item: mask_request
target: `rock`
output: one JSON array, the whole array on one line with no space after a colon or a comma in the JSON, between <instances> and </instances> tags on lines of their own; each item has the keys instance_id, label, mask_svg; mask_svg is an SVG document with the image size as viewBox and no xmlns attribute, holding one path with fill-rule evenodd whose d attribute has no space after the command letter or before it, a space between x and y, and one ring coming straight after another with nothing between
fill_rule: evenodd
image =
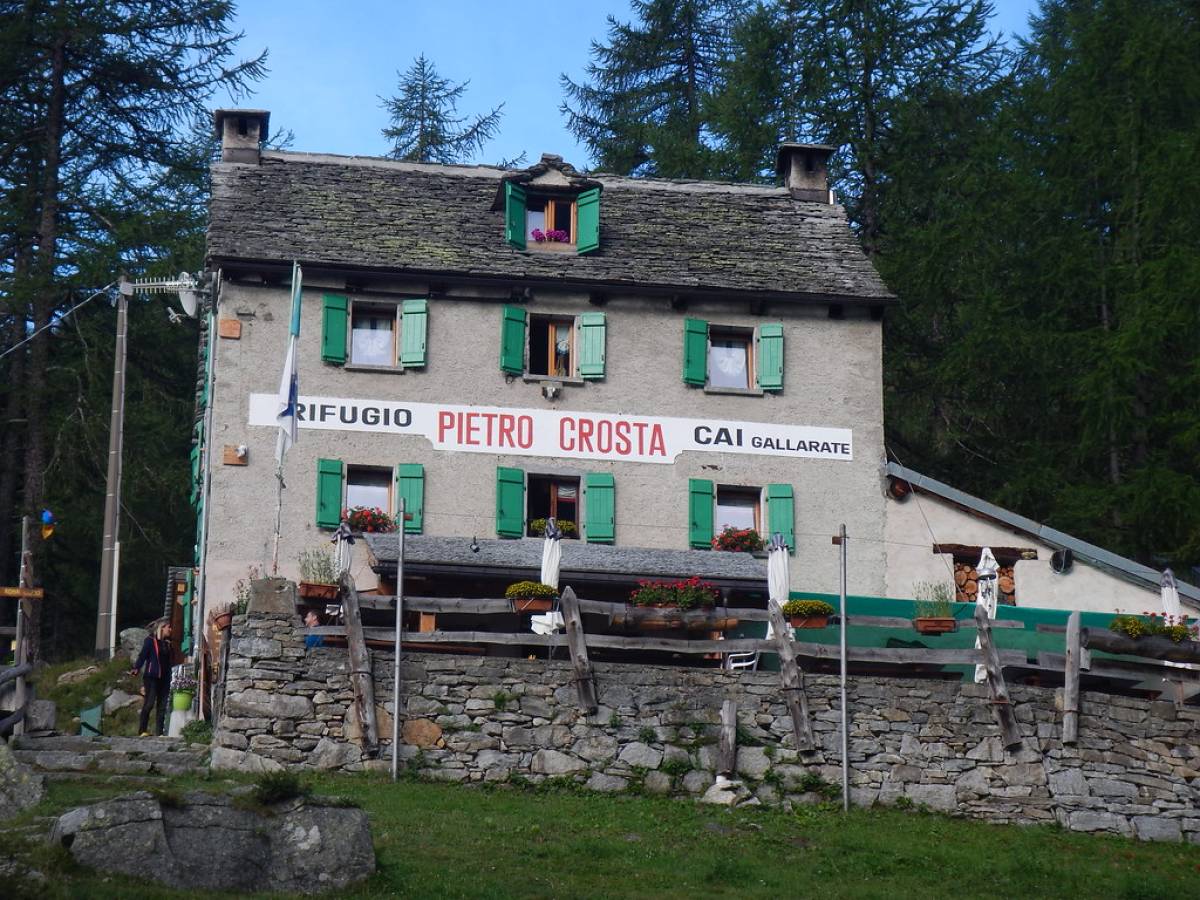
<instances>
[{"instance_id":1,"label":"rock","mask_svg":"<svg viewBox=\"0 0 1200 900\"><path fill-rule=\"evenodd\" d=\"M425 749L436 747L443 736L442 728L429 719L409 719L402 725L401 739L404 743Z\"/></svg>"},{"instance_id":2,"label":"rock","mask_svg":"<svg viewBox=\"0 0 1200 900\"><path fill-rule=\"evenodd\" d=\"M709 804L727 806L731 807L747 801L751 798L750 791L739 781L726 779L722 776L718 776L717 780L705 793L700 801Z\"/></svg>"},{"instance_id":3,"label":"rock","mask_svg":"<svg viewBox=\"0 0 1200 900\"><path fill-rule=\"evenodd\" d=\"M214 747L211 752L210 761L210 767L214 770L237 770L250 773L259 773L283 770L283 766L277 761L251 752L238 750L225 747Z\"/></svg>"},{"instance_id":4,"label":"rock","mask_svg":"<svg viewBox=\"0 0 1200 900\"><path fill-rule=\"evenodd\" d=\"M25 723L27 732L50 731L55 730L57 719L57 710L55 702L50 700L33 700L28 704Z\"/></svg>"},{"instance_id":5,"label":"rock","mask_svg":"<svg viewBox=\"0 0 1200 900\"><path fill-rule=\"evenodd\" d=\"M640 742L634 742L626 746L621 752L619 756L620 761L628 765L636 767L643 767L649 769L657 769L663 757L663 753Z\"/></svg>"},{"instance_id":6,"label":"rock","mask_svg":"<svg viewBox=\"0 0 1200 900\"><path fill-rule=\"evenodd\" d=\"M286 718L311 720L314 712L312 701L306 697L252 689L230 694L227 699L225 715L240 716L261 717L269 719Z\"/></svg>"},{"instance_id":7,"label":"rock","mask_svg":"<svg viewBox=\"0 0 1200 900\"><path fill-rule=\"evenodd\" d=\"M1127 824L1123 817L1105 812L1089 810L1082 810L1069 813L1069 826L1070 830L1091 832L1098 831L1110 831L1118 833L1125 833L1129 830Z\"/></svg>"},{"instance_id":8,"label":"rock","mask_svg":"<svg viewBox=\"0 0 1200 900\"><path fill-rule=\"evenodd\" d=\"M105 699L103 705L103 712L106 714L112 714L118 710L129 706L140 705L142 698L138 696L132 695L120 689L114 689Z\"/></svg>"},{"instance_id":9,"label":"rock","mask_svg":"<svg viewBox=\"0 0 1200 900\"><path fill-rule=\"evenodd\" d=\"M351 704L344 715L343 733L347 741L358 744L362 743L363 730L358 718L358 704ZM392 716L385 706L376 704L375 709L377 732L380 739L390 741L393 727Z\"/></svg>"},{"instance_id":10,"label":"rock","mask_svg":"<svg viewBox=\"0 0 1200 900\"><path fill-rule=\"evenodd\" d=\"M664 772L660 771L652 771L646 774L643 785L645 790L651 794L666 794L670 793L672 785L671 777Z\"/></svg>"},{"instance_id":11,"label":"rock","mask_svg":"<svg viewBox=\"0 0 1200 900\"><path fill-rule=\"evenodd\" d=\"M1087 781L1080 770L1076 768L1071 768L1049 775L1049 783L1051 794L1055 796L1064 795L1089 795L1089 790Z\"/></svg>"},{"instance_id":12,"label":"rock","mask_svg":"<svg viewBox=\"0 0 1200 900\"><path fill-rule=\"evenodd\" d=\"M616 754L618 749L618 741L611 736L602 734L586 738L576 743L572 750L582 758L594 762L613 758Z\"/></svg>"},{"instance_id":13,"label":"rock","mask_svg":"<svg viewBox=\"0 0 1200 900\"><path fill-rule=\"evenodd\" d=\"M542 749L534 752L530 767L531 771L538 774L555 775L563 775L582 771L587 768L586 764L580 759L558 751L547 749Z\"/></svg>"},{"instance_id":14,"label":"rock","mask_svg":"<svg viewBox=\"0 0 1200 900\"><path fill-rule=\"evenodd\" d=\"M685 791L691 794L697 794L705 791L712 782L712 775L705 771L694 770L685 774L682 781L682 785Z\"/></svg>"},{"instance_id":15,"label":"rock","mask_svg":"<svg viewBox=\"0 0 1200 900\"><path fill-rule=\"evenodd\" d=\"M49 840L67 848L77 863L104 871L157 880L177 889L249 892L268 891L313 893L344 888L373 874L375 862L367 816L363 810L328 804L317 797L280 802L266 813L237 807L229 797L196 792L187 794L181 803L162 804L151 794L142 792L71 810L57 819Z\"/></svg>"},{"instance_id":16,"label":"rock","mask_svg":"<svg viewBox=\"0 0 1200 900\"><path fill-rule=\"evenodd\" d=\"M283 578L254 579L250 583L251 594L247 614L285 614L295 619L299 625L299 617L295 615L296 593L296 585Z\"/></svg>"},{"instance_id":17,"label":"rock","mask_svg":"<svg viewBox=\"0 0 1200 900\"><path fill-rule=\"evenodd\" d=\"M934 810L946 812L954 811L956 807L956 793L954 785L944 784L911 784L906 787L906 794L913 802L925 805Z\"/></svg>"},{"instance_id":18,"label":"rock","mask_svg":"<svg viewBox=\"0 0 1200 900\"><path fill-rule=\"evenodd\" d=\"M93 665L70 671L61 674L57 679L57 685L75 684L84 681L93 675L97 674L100 670L98 666Z\"/></svg>"},{"instance_id":19,"label":"rock","mask_svg":"<svg viewBox=\"0 0 1200 900\"><path fill-rule=\"evenodd\" d=\"M359 762L362 754L354 744L338 742L327 738L322 738L310 753L308 759L308 764L318 769L329 770L338 769L350 764Z\"/></svg>"},{"instance_id":20,"label":"rock","mask_svg":"<svg viewBox=\"0 0 1200 900\"><path fill-rule=\"evenodd\" d=\"M761 780L771 768L771 761L767 756L764 747L740 747L737 749L736 768L739 775L757 780Z\"/></svg>"},{"instance_id":21,"label":"rock","mask_svg":"<svg viewBox=\"0 0 1200 900\"><path fill-rule=\"evenodd\" d=\"M983 771L977 768L968 771L958 778L955 784L955 790L960 795L987 796L991 791L989 779Z\"/></svg>"},{"instance_id":22,"label":"rock","mask_svg":"<svg viewBox=\"0 0 1200 900\"><path fill-rule=\"evenodd\" d=\"M234 639L231 645L231 654L258 659L275 659L280 657L282 652L282 643L277 640L253 636Z\"/></svg>"},{"instance_id":23,"label":"rock","mask_svg":"<svg viewBox=\"0 0 1200 900\"><path fill-rule=\"evenodd\" d=\"M586 783L586 787L591 790L599 792L606 792L610 793L623 791L627 786L628 783L626 779L621 777L608 775L600 772L595 772Z\"/></svg>"},{"instance_id":24,"label":"rock","mask_svg":"<svg viewBox=\"0 0 1200 900\"><path fill-rule=\"evenodd\" d=\"M1179 821L1175 819L1167 819L1151 816L1134 816L1132 820L1136 835L1140 840L1149 841L1166 841L1178 843L1182 840L1182 833Z\"/></svg>"},{"instance_id":25,"label":"rock","mask_svg":"<svg viewBox=\"0 0 1200 900\"><path fill-rule=\"evenodd\" d=\"M129 658L131 665L135 663L149 632L145 629L137 627L122 629L119 634L119 642L121 649Z\"/></svg>"},{"instance_id":26,"label":"rock","mask_svg":"<svg viewBox=\"0 0 1200 900\"><path fill-rule=\"evenodd\" d=\"M0 739L0 821L4 821L40 802L44 793L44 776L33 774L30 769L15 758L7 743Z\"/></svg>"}]
</instances>

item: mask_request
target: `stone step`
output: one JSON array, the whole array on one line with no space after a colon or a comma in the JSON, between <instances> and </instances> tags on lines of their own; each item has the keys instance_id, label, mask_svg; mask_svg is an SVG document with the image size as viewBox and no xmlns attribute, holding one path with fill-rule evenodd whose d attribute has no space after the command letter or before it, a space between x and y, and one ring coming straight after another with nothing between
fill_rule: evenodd
<instances>
[{"instance_id":1,"label":"stone step","mask_svg":"<svg viewBox=\"0 0 1200 900\"><path fill-rule=\"evenodd\" d=\"M31 736L22 735L14 739L12 745L14 749L25 750L69 751L87 751L99 749L146 752L151 751L161 751L189 747L181 739L165 737L93 736L67 735Z\"/></svg>"},{"instance_id":2,"label":"stone step","mask_svg":"<svg viewBox=\"0 0 1200 900\"><path fill-rule=\"evenodd\" d=\"M41 772L72 772L81 773L96 772L129 775L178 775L202 772L206 767L206 753L202 750L167 748L160 744L141 744L137 750L109 749L109 744L96 742L83 749L28 749L24 747L13 751L15 758Z\"/></svg>"},{"instance_id":3,"label":"stone step","mask_svg":"<svg viewBox=\"0 0 1200 900\"><path fill-rule=\"evenodd\" d=\"M103 783L136 786L153 787L169 782L169 774L148 774L144 775L124 774L118 774L98 775L94 773L54 771L39 772L50 782L86 781L92 783Z\"/></svg>"}]
</instances>

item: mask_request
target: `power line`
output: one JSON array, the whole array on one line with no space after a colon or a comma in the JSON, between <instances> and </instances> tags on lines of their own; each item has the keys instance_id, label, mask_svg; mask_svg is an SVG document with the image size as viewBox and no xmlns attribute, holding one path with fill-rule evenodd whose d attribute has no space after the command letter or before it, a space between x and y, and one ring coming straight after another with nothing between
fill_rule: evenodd
<instances>
[{"instance_id":1,"label":"power line","mask_svg":"<svg viewBox=\"0 0 1200 900\"><path fill-rule=\"evenodd\" d=\"M41 333L61 322L73 313L92 300L106 293L119 284L114 281L94 293L45 325L31 333L28 337L1 353L0 360L31 341Z\"/></svg>"}]
</instances>

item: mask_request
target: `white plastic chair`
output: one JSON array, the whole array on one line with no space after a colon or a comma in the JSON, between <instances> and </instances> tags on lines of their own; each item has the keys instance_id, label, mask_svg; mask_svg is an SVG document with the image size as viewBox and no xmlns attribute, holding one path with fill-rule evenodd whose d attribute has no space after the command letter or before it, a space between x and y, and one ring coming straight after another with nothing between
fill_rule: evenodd
<instances>
[{"instance_id":1,"label":"white plastic chair","mask_svg":"<svg viewBox=\"0 0 1200 900\"><path fill-rule=\"evenodd\" d=\"M734 671L745 670L756 671L761 655L761 651L748 651L744 652L732 652L725 655L723 667L726 671ZM770 640L773 636L773 627L768 621L765 639Z\"/></svg>"}]
</instances>

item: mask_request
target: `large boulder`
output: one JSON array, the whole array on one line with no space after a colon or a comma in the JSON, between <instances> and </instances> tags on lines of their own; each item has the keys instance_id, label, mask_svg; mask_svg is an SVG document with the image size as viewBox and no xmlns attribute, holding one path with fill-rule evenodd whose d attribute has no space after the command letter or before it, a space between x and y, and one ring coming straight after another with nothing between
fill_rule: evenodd
<instances>
[{"instance_id":1,"label":"large boulder","mask_svg":"<svg viewBox=\"0 0 1200 900\"><path fill-rule=\"evenodd\" d=\"M146 791L67 811L55 822L49 840L66 848L78 863L96 869L156 880L178 889L248 892L258 891L315 893L344 888L373 874L376 865L367 816L364 811L317 798L298 798L258 810L250 803L241 804L228 796L194 792L164 802Z\"/></svg>"},{"instance_id":2,"label":"large boulder","mask_svg":"<svg viewBox=\"0 0 1200 900\"><path fill-rule=\"evenodd\" d=\"M41 801L44 791L44 781L43 776L32 773L30 769L15 758L6 742L0 739L0 821L7 820Z\"/></svg>"},{"instance_id":3,"label":"large boulder","mask_svg":"<svg viewBox=\"0 0 1200 900\"><path fill-rule=\"evenodd\" d=\"M132 627L121 630L119 634L119 643L122 652L129 657L131 665L135 662L149 633L146 629L138 627Z\"/></svg>"}]
</instances>

